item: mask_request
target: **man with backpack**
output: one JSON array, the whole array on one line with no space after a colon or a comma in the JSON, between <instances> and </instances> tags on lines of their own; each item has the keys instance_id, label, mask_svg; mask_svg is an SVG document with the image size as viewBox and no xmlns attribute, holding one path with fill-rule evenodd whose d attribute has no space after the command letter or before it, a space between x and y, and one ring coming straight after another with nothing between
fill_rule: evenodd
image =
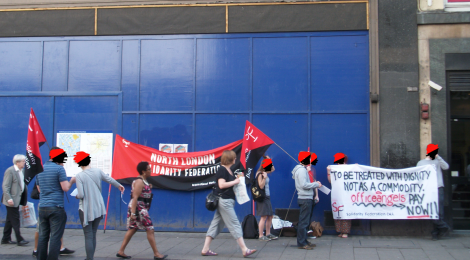
<instances>
[{"instance_id":1,"label":"man with backpack","mask_svg":"<svg viewBox=\"0 0 470 260\"><path fill-rule=\"evenodd\" d=\"M292 177L295 181L295 184L298 196L298 204L300 208L299 220L298 224L297 233L297 245L299 249L312 250L315 245L311 244L307 239L307 231L306 229L309 224L310 219L310 215L312 211L313 203L313 197L314 189L321 187L321 183L317 181L311 183L308 172L310 167L311 161L311 156L310 152L300 151L298 157L299 162L300 160L300 165L295 166L292 172Z\"/></svg>"}]
</instances>

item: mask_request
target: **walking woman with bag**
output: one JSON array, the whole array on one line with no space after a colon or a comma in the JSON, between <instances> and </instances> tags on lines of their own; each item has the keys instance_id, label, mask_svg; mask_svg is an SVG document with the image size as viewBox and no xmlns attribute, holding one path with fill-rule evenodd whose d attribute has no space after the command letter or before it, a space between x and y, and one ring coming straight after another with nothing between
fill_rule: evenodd
<instances>
[{"instance_id":1,"label":"walking woman with bag","mask_svg":"<svg viewBox=\"0 0 470 260\"><path fill-rule=\"evenodd\" d=\"M268 174L273 172L275 169L269 156L264 156L264 159L261 164L257 172L255 177L257 182L260 189L264 190L265 196L261 201L256 201L256 215L260 216L259 227L259 241L269 241L274 240L279 238L274 235L270 234L270 230L272 223L273 216L273 212L272 205L270 199L269 179ZM262 231L266 228L266 233L264 236Z\"/></svg>"},{"instance_id":2,"label":"walking woman with bag","mask_svg":"<svg viewBox=\"0 0 470 260\"><path fill-rule=\"evenodd\" d=\"M85 238L86 260L93 260L96 247L96 235L100 221L106 213L106 210L101 192L102 190L101 183L104 181L111 184L122 192L124 192L124 187L115 180L107 175L99 169L95 168L91 168L90 164L91 160L88 153L80 151L74 156L74 160L83 171L76 175L77 194L75 198L80 199L79 206L79 215Z\"/></svg>"},{"instance_id":3,"label":"walking woman with bag","mask_svg":"<svg viewBox=\"0 0 470 260\"><path fill-rule=\"evenodd\" d=\"M347 238L351 228L351 220L343 219L334 219L336 231L340 233L337 237ZM334 156L334 163L338 165L346 165L348 161L348 157L345 154L341 153L336 153ZM331 169L329 165L327 168L327 174L328 180L331 184L331 180L330 173Z\"/></svg>"},{"instance_id":4,"label":"walking woman with bag","mask_svg":"<svg viewBox=\"0 0 470 260\"><path fill-rule=\"evenodd\" d=\"M210 245L212 241L223 229L225 224L226 225L234 239L236 239L244 257L251 255L257 251L254 249L248 249L245 244L243 237L243 234L241 226L234 209L235 201L235 195L233 190L233 186L239 183L241 179L238 179L244 175L235 176L230 168L235 163L236 157L236 153L230 150L225 150L222 155L221 160L221 165L216 174L216 178L217 182L216 187L216 192L222 194L218 201L217 208L215 212L214 217L206 234L204 246L201 252L202 256L216 256L218 254L210 250Z\"/></svg>"},{"instance_id":5,"label":"walking woman with bag","mask_svg":"<svg viewBox=\"0 0 470 260\"><path fill-rule=\"evenodd\" d=\"M160 260L168 257L159 253L156 244L154 234L154 227L148 212L151 204L152 194L152 185L147 182L147 178L151 175L151 168L148 162L140 162L137 166L137 170L140 176L140 177L133 181L131 195L132 198L128 206L127 225L128 230L125 236L121 246L116 256L125 259L129 259L132 257L125 254L124 252L130 240L137 230L146 230L148 241L154 253L154 260Z\"/></svg>"}]
</instances>

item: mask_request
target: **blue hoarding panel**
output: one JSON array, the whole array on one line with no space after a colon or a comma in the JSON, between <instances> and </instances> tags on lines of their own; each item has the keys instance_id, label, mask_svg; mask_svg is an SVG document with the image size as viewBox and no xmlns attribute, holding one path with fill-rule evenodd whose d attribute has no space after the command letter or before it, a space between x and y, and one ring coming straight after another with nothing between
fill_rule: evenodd
<instances>
[{"instance_id":1,"label":"blue hoarding panel","mask_svg":"<svg viewBox=\"0 0 470 260\"><path fill-rule=\"evenodd\" d=\"M267 38L253 38L253 111L300 111L308 109L308 99L305 95L308 90L308 50L307 37L299 37Z\"/></svg>"},{"instance_id":2,"label":"blue hoarding panel","mask_svg":"<svg viewBox=\"0 0 470 260\"><path fill-rule=\"evenodd\" d=\"M41 91L42 58L42 42L34 41L30 42L0 42L0 91Z\"/></svg>"},{"instance_id":3,"label":"blue hoarding panel","mask_svg":"<svg viewBox=\"0 0 470 260\"><path fill-rule=\"evenodd\" d=\"M192 114L140 114L139 137L139 143L146 146L159 149L159 143L182 144L188 144L188 150L192 152L192 135L193 129Z\"/></svg>"},{"instance_id":4,"label":"blue hoarding panel","mask_svg":"<svg viewBox=\"0 0 470 260\"><path fill-rule=\"evenodd\" d=\"M257 114L253 116L253 124L262 131L294 158L293 159L273 143L266 153L272 158L275 171L270 176L270 182L271 200L273 208L288 208L295 190L295 183L291 173L292 169L298 164L296 160L298 156L299 151L307 151L308 147L308 114ZM296 196L291 207L298 208Z\"/></svg>"},{"instance_id":5,"label":"blue hoarding panel","mask_svg":"<svg viewBox=\"0 0 470 260\"><path fill-rule=\"evenodd\" d=\"M68 69L68 41L53 41L49 42L44 42L43 74L42 87L42 91L67 91Z\"/></svg>"},{"instance_id":6,"label":"blue hoarding panel","mask_svg":"<svg viewBox=\"0 0 470 260\"><path fill-rule=\"evenodd\" d=\"M121 82L121 41L70 41L69 66L69 74L68 91L119 91Z\"/></svg>"},{"instance_id":7,"label":"blue hoarding panel","mask_svg":"<svg viewBox=\"0 0 470 260\"><path fill-rule=\"evenodd\" d=\"M267 152L273 159L276 170L271 176L271 200L274 208L298 208L296 199L290 204L295 188L291 173L299 151L310 149L318 155L317 174L319 180L327 185L325 166L331 163L334 153L343 152L349 155L351 163L369 164L368 35L366 31L353 32L335 32L146 36L61 37L39 38L0 38L0 168L5 169L11 165L12 155L25 152L29 108L33 107L50 145L55 145L56 131L112 131L131 141L158 149L160 143L189 144L189 151L202 151L216 148L242 138L246 119L250 121L291 155L293 159L274 144ZM178 231L206 231L214 213L205 209L204 200L209 190L186 192L154 189L155 199L150 213L157 230ZM127 207L120 199L119 190L111 188L107 228L124 229L126 225ZM69 216L68 227L80 228L77 211L79 202L72 198L66 207ZM320 203L315 209L315 219L323 223L323 212L330 210L329 197L320 193ZM239 220L251 212L251 203L235 206ZM129 201L131 187L127 185L123 200ZM102 194L106 202L109 185L104 183ZM0 226L6 211L0 206ZM46 145L40 150L45 158L49 152ZM5 170L0 170L1 180Z\"/></svg>"},{"instance_id":8,"label":"blue hoarding panel","mask_svg":"<svg viewBox=\"0 0 470 260\"><path fill-rule=\"evenodd\" d=\"M192 115L188 114L142 114L140 117L140 132L139 143L159 150L159 143L189 144L188 150L192 151L192 132L193 130ZM193 192L153 189L154 198L150 212L150 216L156 216L152 219L157 230L162 229L193 228L192 218L187 217L193 215Z\"/></svg>"},{"instance_id":9,"label":"blue hoarding panel","mask_svg":"<svg viewBox=\"0 0 470 260\"><path fill-rule=\"evenodd\" d=\"M361 36L312 37L311 38L311 98L312 110L319 111L366 110L369 108L369 59L368 35Z\"/></svg>"},{"instance_id":10,"label":"blue hoarding panel","mask_svg":"<svg viewBox=\"0 0 470 260\"><path fill-rule=\"evenodd\" d=\"M318 157L318 164L315 166L317 179L331 189L331 185L328 181L326 173L326 167L333 164L334 158L334 154L341 152L348 156L348 164L356 163L365 165L369 165L370 161L369 142L369 114L312 114L311 119L311 139L312 147L311 151L316 153ZM331 194L327 196L320 192L320 203L316 205L316 212L331 211ZM315 214L314 219L323 223L324 218L323 214Z\"/></svg>"},{"instance_id":11,"label":"blue hoarding panel","mask_svg":"<svg viewBox=\"0 0 470 260\"><path fill-rule=\"evenodd\" d=\"M139 93L140 59L140 41L136 40L127 40L123 42L122 65L122 81L123 103L123 111L137 111L139 103L138 97Z\"/></svg>"},{"instance_id":12,"label":"blue hoarding panel","mask_svg":"<svg viewBox=\"0 0 470 260\"><path fill-rule=\"evenodd\" d=\"M53 120L50 115L53 107L52 97L0 97L0 143L2 144L0 147L0 180L3 181L4 171L13 164L12 160L15 154L26 154L26 144L27 140L30 109L33 108L38 121L47 140L51 143L52 131L52 124ZM40 149L43 160L48 160L48 150L45 143ZM5 220L6 216L6 210L2 203L0 207L0 220ZM27 199L37 205L38 202L29 198ZM0 184L0 194L3 194L2 186ZM28 186L30 190L33 188L32 184Z\"/></svg>"},{"instance_id":13,"label":"blue hoarding panel","mask_svg":"<svg viewBox=\"0 0 470 260\"><path fill-rule=\"evenodd\" d=\"M193 106L194 80L194 39L181 39L179 40L143 40L141 43L141 75L140 98L140 110L145 111L179 111L192 110Z\"/></svg>"},{"instance_id":14,"label":"blue hoarding panel","mask_svg":"<svg viewBox=\"0 0 470 260\"><path fill-rule=\"evenodd\" d=\"M249 38L234 39L197 39L196 83L196 109L208 111L245 111L251 108L251 97L250 93L251 83L251 58L250 51L251 47Z\"/></svg>"},{"instance_id":15,"label":"blue hoarding panel","mask_svg":"<svg viewBox=\"0 0 470 260\"><path fill-rule=\"evenodd\" d=\"M196 151L201 151L210 150L225 145L243 138L245 123L249 118L249 114L196 114ZM209 191L204 190L202 191L195 191L194 210L195 210L194 219L195 228L201 229L208 228L215 213L208 211L205 207L205 198ZM242 221L245 215L251 213L251 208L250 203L244 203L246 204L236 206L235 209L239 220Z\"/></svg>"}]
</instances>

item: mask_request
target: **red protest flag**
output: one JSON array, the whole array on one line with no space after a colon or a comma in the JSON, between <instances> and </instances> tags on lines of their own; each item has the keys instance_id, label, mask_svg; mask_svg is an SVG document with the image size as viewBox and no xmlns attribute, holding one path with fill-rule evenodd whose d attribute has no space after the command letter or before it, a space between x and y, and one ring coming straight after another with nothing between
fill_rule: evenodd
<instances>
[{"instance_id":1,"label":"red protest flag","mask_svg":"<svg viewBox=\"0 0 470 260\"><path fill-rule=\"evenodd\" d=\"M243 166L247 171L244 176L251 179L251 173L258 162L265 152L274 141L270 138L248 121L247 120L244 133L244 137L242 145L242 149L240 161Z\"/></svg>"},{"instance_id":2,"label":"red protest flag","mask_svg":"<svg viewBox=\"0 0 470 260\"><path fill-rule=\"evenodd\" d=\"M26 161L24 173L24 180L27 185L33 179L35 175L43 171L42 161L39 147L43 145L47 141L38 122L34 112L32 108L31 109L28 130L26 150Z\"/></svg>"}]
</instances>

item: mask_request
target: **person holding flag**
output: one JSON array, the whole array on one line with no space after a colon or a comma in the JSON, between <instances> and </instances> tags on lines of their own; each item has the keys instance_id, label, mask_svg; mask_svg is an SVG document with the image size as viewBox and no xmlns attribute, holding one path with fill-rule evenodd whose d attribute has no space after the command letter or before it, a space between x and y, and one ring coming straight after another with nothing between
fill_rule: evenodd
<instances>
[{"instance_id":1,"label":"person holding flag","mask_svg":"<svg viewBox=\"0 0 470 260\"><path fill-rule=\"evenodd\" d=\"M79 216L82 226L85 238L86 260L93 260L96 247L96 235L100 221L106 213L106 210L101 192L102 190L101 184L103 180L117 188L123 193L125 189L115 180L106 174L101 170L97 168L91 168L90 164L91 160L90 154L79 150L74 156L74 160L83 171L76 175L77 194L75 198L80 199L79 206Z\"/></svg>"},{"instance_id":2,"label":"person holding flag","mask_svg":"<svg viewBox=\"0 0 470 260\"><path fill-rule=\"evenodd\" d=\"M297 235L297 245L299 249L313 250L314 245L307 241L307 228L309 224L309 218L311 215L313 203L313 189L321 187L321 183L319 181L311 183L310 180L307 167L311 164L311 157L310 152L300 151L298 157L299 162L300 160L300 165L295 166L292 172L292 178L295 179L295 184L298 196L298 204L300 208L299 220L298 224Z\"/></svg>"},{"instance_id":3,"label":"person holding flag","mask_svg":"<svg viewBox=\"0 0 470 260\"><path fill-rule=\"evenodd\" d=\"M278 237L270 233L270 229L272 224L273 215L273 211L272 206L270 199L269 179L268 174L272 173L275 169L273 165L272 161L269 156L264 156L264 159L261 164L257 172L255 177L260 189L264 189L265 193L265 198L261 201L256 201L256 215L260 216L259 227L259 241L269 241L278 239ZM262 231L266 228L266 233L264 236Z\"/></svg>"}]
</instances>

